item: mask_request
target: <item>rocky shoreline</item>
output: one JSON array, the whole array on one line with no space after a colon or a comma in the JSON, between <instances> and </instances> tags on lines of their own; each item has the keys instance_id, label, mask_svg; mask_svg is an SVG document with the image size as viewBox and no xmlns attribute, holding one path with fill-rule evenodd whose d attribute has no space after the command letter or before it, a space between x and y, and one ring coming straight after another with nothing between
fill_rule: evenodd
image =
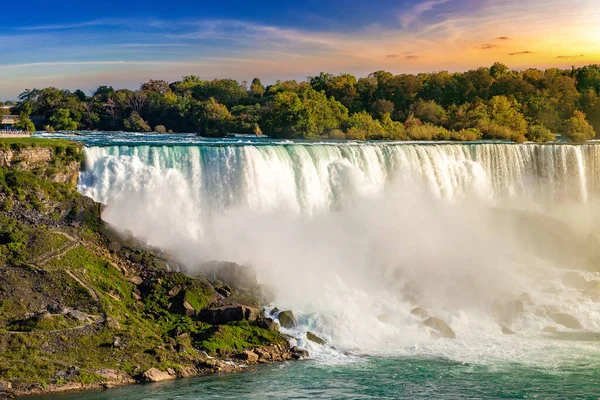
<instances>
[{"instance_id":1,"label":"rocky shoreline","mask_svg":"<svg viewBox=\"0 0 600 400\"><path fill-rule=\"evenodd\" d=\"M231 358L208 358L200 364L187 366L177 371L171 368L163 371L157 368L151 368L134 377L122 372L112 369L103 369L96 371L104 380L100 382L83 383L79 382L71 382L60 384L49 384L44 387L37 385L25 388L12 388L10 382L0 381L0 399L17 397L56 393L109 389L132 384L159 382L205 375L224 374L252 372L251 367L261 364L277 363L292 360L300 360L309 356L307 351L283 345L272 345L259 347L244 351ZM76 375L78 371L74 366L63 372L68 375Z\"/></svg>"}]
</instances>

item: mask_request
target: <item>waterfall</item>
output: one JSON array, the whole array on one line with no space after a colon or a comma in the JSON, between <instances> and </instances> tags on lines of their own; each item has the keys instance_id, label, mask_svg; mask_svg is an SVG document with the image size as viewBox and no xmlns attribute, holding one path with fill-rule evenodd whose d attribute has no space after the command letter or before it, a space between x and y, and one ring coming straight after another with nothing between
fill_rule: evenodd
<instances>
[{"instance_id":1,"label":"waterfall","mask_svg":"<svg viewBox=\"0 0 600 400\"><path fill-rule=\"evenodd\" d=\"M173 253L191 270L204 260L219 259L254 265L260 281L274 288L277 304L300 312L303 323L337 346L374 351L384 349L406 349L423 339L423 328L409 311L416 306L427 308L431 314L444 318L473 349L473 356L488 350L486 339L503 335L493 316L498 304L516 299L524 291L534 300L525 313L511 322L511 330L536 335L546 326L554 326L548 310L571 313L581 320L586 329L600 331L600 306L591 299L599 290L569 286L565 276L568 271L584 280L600 282L596 264L597 201L600 190L600 145L593 144L578 146L565 145L365 143L277 144L267 142L238 145L133 145L86 147L84 171L80 174L79 191L107 205L103 219Z\"/></svg>"},{"instance_id":2,"label":"waterfall","mask_svg":"<svg viewBox=\"0 0 600 400\"><path fill-rule=\"evenodd\" d=\"M449 200L459 199L469 195L486 196L491 199L516 198L532 201L574 201L585 202L598 191L600 179L597 166L600 155L600 146L481 144L456 145L452 144L421 145L417 144L315 145L294 145L229 146L132 146L92 147L86 149L86 167L81 177L80 190L98 201L109 203L118 187L148 180L148 168L180 174L198 207L209 210L223 210L233 206L248 206L256 210L269 210L283 208L290 212L308 215L333 209L341 205L349 194L374 195L381 193L391 181L421 180L436 195Z\"/></svg>"}]
</instances>

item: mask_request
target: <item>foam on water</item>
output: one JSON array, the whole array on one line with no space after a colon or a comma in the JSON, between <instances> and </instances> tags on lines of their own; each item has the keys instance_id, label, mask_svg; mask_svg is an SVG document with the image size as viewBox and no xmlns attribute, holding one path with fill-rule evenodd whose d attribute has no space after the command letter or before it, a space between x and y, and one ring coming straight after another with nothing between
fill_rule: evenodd
<instances>
[{"instance_id":1,"label":"foam on water","mask_svg":"<svg viewBox=\"0 0 600 400\"><path fill-rule=\"evenodd\" d=\"M80 177L79 191L109 205L102 217L111 223L177 255L191 269L212 258L253 265L261 282L274 287L277 305L299 312L302 326L296 333L318 358L343 362L345 350L355 354L442 356L464 362L483 363L509 360L536 365L558 363L568 358L600 357L597 341L566 341L541 332L545 326L558 327L549 315L561 311L579 318L585 331L600 332L600 306L597 287L573 285L573 271L587 280L600 282L598 272L583 272L595 261L598 193L600 186L600 146L484 144L278 144L252 143L241 145L202 143L198 145L151 146L143 144L85 148L86 166ZM426 308L430 314L445 320L456 332L457 340L435 340L410 311L417 306ZM498 318L498 306L517 299L525 291L533 301L525 305L525 311L505 322L517 335L503 335ZM308 329L323 337L339 351L305 342L302 335Z\"/></svg>"}]
</instances>

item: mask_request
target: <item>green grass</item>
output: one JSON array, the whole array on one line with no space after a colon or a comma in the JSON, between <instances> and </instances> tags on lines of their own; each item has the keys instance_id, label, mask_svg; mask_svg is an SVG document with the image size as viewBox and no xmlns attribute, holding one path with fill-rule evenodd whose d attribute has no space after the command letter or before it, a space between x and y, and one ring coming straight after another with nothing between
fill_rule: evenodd
<instances>
[{"instance_id":1,"label":"green grass","mask_svg":"<svg viewBox=\"0 0 600 400\"><path fill-rule=\"evenodd\" d=\"M0 149L5 148L12 148L14 149L32 147L47 147L64 146L62 147L71 146L82 146L79 143L63 139L52 139L42 138L31 137L27 138L0 138Z\"/></svg>"},{"instance_id":2,"label":"green grass","mask_svg":"<svg viewBox=\"0 0 600 400\"><path fill-rule=\"evenodd\" d=\"M210 328L199 335L199 345L211 355L228 355L246 349L258 346L273 344L282 344L283 340L277 332L264 329L250 324L246 321L243 321Z\"/></svg>"}]
</instances>

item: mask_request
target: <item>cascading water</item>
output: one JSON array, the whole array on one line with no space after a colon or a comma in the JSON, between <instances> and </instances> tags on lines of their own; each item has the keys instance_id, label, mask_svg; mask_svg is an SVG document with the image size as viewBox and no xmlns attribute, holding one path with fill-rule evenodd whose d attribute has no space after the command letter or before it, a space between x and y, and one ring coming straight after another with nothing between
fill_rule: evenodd
<instances>
[{"instance_id":1,"label":"cascading water","mask_svg":"<svg viewBox=\"0 0 600 400\"><path fill-rule=\"evenodd\" d=\"M235 145L128 145L85 148L86 169L80 174L79 191L107 205L103 219L177 255L190 270L209 258L253 264L261 282L274 288L278 304L301 312L303 324L339 347L368 353L439 354L464 361L507 357L523 361L562 356L560 351L547 355L542 328L558 326L549 316L558 311L578 317L586 331L600 331L600 306L596 301L597 291L572 282L600 279L591 269L594 263L596 208L600 185L600 146L483 144L280 144L266 143ZM433 340L410 310L418 306L447 321L457 333L457 340ZM499 323L498 306L518 298L524 292L531 298L524 312ZM518 339L501 333L503 323L518 333ZM578 344L583 352L598 351L597 346Z\"/></svg>"}]
</instances>

